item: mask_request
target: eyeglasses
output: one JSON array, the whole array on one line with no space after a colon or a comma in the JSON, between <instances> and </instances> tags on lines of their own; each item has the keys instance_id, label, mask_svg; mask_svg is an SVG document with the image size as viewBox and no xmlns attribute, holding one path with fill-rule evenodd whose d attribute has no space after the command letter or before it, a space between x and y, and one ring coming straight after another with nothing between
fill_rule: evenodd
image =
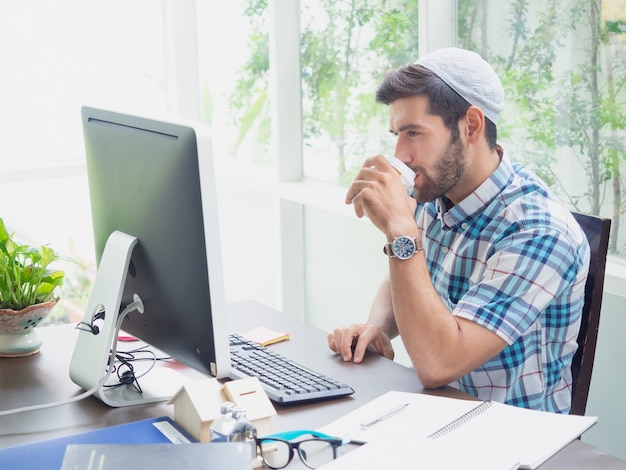
<instances>
[{"instance_id":1,"label":"eyeglasses","mask_svg":"<svg viewBox=\"0 0 626 470\"><path fill-rule=\"evenodd\" d=\"M307 467L314 469L335 459L337 452L337 448L345 444L344 440L318 432L307 430L300 430L275 434L255 439L264 463L268 467L275 470L284 468L290 463L294 455L294 449L296 449L301 460ZM312 437L294 442L288 441L307 435Z\"/></svg>"}]
</instances>

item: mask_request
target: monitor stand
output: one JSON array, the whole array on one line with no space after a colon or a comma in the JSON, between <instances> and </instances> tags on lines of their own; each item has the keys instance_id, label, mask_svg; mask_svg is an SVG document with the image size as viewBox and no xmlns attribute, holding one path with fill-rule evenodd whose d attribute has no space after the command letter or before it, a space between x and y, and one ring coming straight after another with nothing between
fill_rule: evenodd
<instances>
[{"instance_id":1,"label":"monitor stand","mask_svg":"<svg viewBox=\"0 0 626 470\"><path fill-rule=\"evenodd\" d=\"M143 304L136 294L133 302L120 311L121 301L132 252L137 242L137 238L116 230L110 235L105 246L83 321L78 327L79 331L69 370L72 381L87 391L95 390L93 394L107 405L117 407L167 401L176 393L186 380L182 374L166 367L155 367L140 379L141 394L133 385L106 386L119 384L118 376L112 373L112 366L117 348L117 339L124 317L134 309L143 314Z\"/></svg>"}]
</instances>

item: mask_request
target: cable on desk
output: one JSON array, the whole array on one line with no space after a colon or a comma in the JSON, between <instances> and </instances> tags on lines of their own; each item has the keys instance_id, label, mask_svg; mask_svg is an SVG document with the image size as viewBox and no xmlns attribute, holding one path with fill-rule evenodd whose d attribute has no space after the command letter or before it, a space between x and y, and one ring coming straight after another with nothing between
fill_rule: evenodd
<instances>
[{"instance_id":1,"label":"cable on desk","mask_svg":"<svg viewBox=\"0 0 626 470\"><path fill-rule=\"evenodd\" d=\"M138 380L152 371L158 361L171 359L171 356L158 357L154 351L150 350L148 345L145 345L129 351L119 351L115 356L117 360L114 366L114 370L118 378L118 383L108 384L102 386L108 388L113 388L125 385L132 385L138 393L143 393ZM151 363L148 369L138 374L135 371L134 362L150 361ZM147 354L149 357L139 357L138 354Z\"/></svg>"},{"instance_id":2,"label":"cable on desk","mask_svg":"<svg viewBox=\"0 0 626 470\"><path fill-rule=\"evenodd\" d=\"M111 375L114 369L114 360L116 356L117 345L117 341L113 341L113 345L111 349L111 353L107 370L102 379L93 387L89 390L72 398L44 404L35 405L8 410L0 411L0 417L12 415L20 413L45 409L61 406L79 401L92 395L105 384ZM127 314L136 309L142 304L140 299L129 304L120 314L116 323L114 338L117 338L123 321Z\"/></svg>"}]
</instances>

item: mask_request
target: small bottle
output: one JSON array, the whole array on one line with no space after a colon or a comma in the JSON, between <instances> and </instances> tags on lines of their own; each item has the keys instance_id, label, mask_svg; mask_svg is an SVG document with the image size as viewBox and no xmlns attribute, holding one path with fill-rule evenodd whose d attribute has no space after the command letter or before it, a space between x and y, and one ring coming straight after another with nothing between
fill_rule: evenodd
<instances>
[{"instance_id":1,"label":"small bottle","mask_svg":"<svg viewBox=\"0 0 626 470\"><path fill-rule=\"evenodd\" d=\"M234 429L237 422L233 414L233 412L235 407L233 403L229 402L224 402L221 406L221 413L212 423L210 428L211 442L229 442Z\"/></svg>"},{"instance_id":2,"label":"small bottle","mask_svg":"<svg viewBox=\"0 0 626 470\"><path fill-rule=\"evenodd\" d=\"M248 420L246 410L242 407L235 407L233 410L233 417L236 423L235 424L229 439L230 442L240 442L249 444L250 448L251 457L253 460L256 456L256 439L257 431L255 426Z\"/></svg>"},{"instance_id":3,"label":"small bottle","mask_svg":"<svg viewBox=\"0 0 626 470\"><path fill-rule=\"evenodd\" d=\"M385 157L388 161L400 174L402 183L405 188L407 192L412 193L414 186L415 172L404 163L396 157L389 155L385 155Z\"/></svg>"}]
</instances>

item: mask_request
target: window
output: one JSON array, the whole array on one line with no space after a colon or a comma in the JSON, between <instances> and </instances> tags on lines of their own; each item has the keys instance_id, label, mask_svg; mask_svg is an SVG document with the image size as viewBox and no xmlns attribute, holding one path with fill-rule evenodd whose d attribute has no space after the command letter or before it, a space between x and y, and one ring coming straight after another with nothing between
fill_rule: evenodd
<instances>
[{"instance_id":1,"label":"window","mask_svg":"<svg viewBox=\"0 0 626 470\"><path fill-rule=\"evenodd\" d=\"M0 119L3 137L0 147L0 161L4 171L31 165L49 166L83 161L82 136L80 125L80 106L87 103L104 105L110 108L137 108L150 112L164 113L166 104L163 88L164 77L163 32L161 8L148 0L127 3L119 0L103 3L68 0L61 2L31 1L24 2L4 2L0 7L0 42L5 66L0 94L3 110Z\"/></svg>"},{"instance_id":2,"label":"window","mask_svg":"<svg viewBox=\"0 0 626 470\"><path fill-rule=\"evenodd\" d=\"M326 182L349 184L365 156L389 151L390 141L387 137L386 109L374 102L374 94L378 83L386 70L417 58L417 0L397 0L393 1L373 0L301 0L300 5L300 71L303 121L304 173L306 177ZM234 111L239 130L237 144L245 143L247 136L256 133L257 144L270 141L268 90L270 46L266 2L262 0L245 0L243 13L252 24L247 31L250 54L244 66L240 68L230 107ZM248 152L258 160L267 159L267 146L260 152ZM276 9L287 9L284 3L275 1ZM272 34L283 25L277 24Z\"/></svg>"},{"instance_id":3,"label":"window","mask_svg":"<svg viewBox=\"0 0 626 470\"><path fill-rule=\"evenodd\" d=\"M413 0L384 1L378 0L301 0L301 51L304 163L305 177L346 185L352 181L365 158L377 154L392 152L394 143L387 132L387 109L374 101L375 90L387 70L417 59L418 47L418 2Z\"/></svg>"},{"instance_id":4,"label":"window","mask_svg":"<svg viewBox=\"0 0 626 470\"><path fill-rule=\"evenodd\" d=\"M201 92L202 119L212 127L215 158L235 160L243 164L268 167L271 161L269 153L270 131L270 108L268 83L269 67L268 22L267 1L247 0L221 3L196 1L196 12L199 76Z\"/></svg>"}]
</instances>

